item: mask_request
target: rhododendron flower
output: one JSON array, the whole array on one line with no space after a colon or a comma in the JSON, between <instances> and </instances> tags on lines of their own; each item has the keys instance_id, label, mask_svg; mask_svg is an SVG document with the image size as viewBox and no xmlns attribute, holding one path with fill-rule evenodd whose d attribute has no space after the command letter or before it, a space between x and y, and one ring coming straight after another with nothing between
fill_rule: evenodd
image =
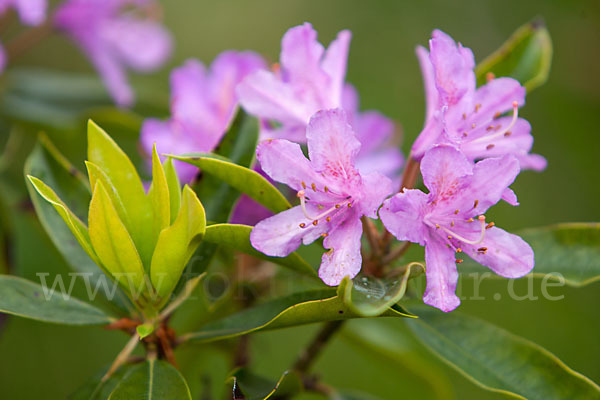
<instances>
[{"instance_id":1,"label":"rhododendron flower","mask_svg":"<svg viewBox=\"0 0 600 400\"><path fill-rule=\"evenodd\" d=\"M158 4L152 0L66 0L56 11L54 22L57 28L67 33L79 46L88 57L101 76L110 93L117 104L127 106L133 102L134 96L126 77L126 67L143 72L154 70L163 64L170 54L172 45L170 35L163 26L143 13L149 13Z\"/></svg>"},{"instance_id":2,"label":"rhododendron flower","mask_svg":"<svg viewBox=\"0 0 600 400\"><path fill-rule=\"evenodd\" d=\"M462 262L461 258L455 260L455 255L467 255L477 262L490 268L497 274L509 278L519 278L530 272L534 265L534 255L530 246L518 236L506 232L485 221L484 212L498 201L520 171L518 160L510 155L482 160L474 165L457 148L442 145L429 150L422 159L421 167L424 183L431 193L426 194L419 190L406 189L384 202L379 214L386 228L399 240L413 242L425 246L427 285L423 302L447 312L456 308L461 303L455 293L458 277L456 263Z\"/></svg>"},{"instance_id":3,"label":"rhododendron flower","mask_svg":"<svg viewBox=\"0 0 600 400\"><path fill-rule=\"evenodd\" d=\"M452 38L439 30L435 30L429 43L430 51L422 47L416 48L423 75L426 94L426 122L423 130L413 145L411 154L418 161L431 146L444 143L458 147L469 159L474 160L511 154L519 160L522 169L543 170L547 162L542 156L529 153L533 144L530 124L524 119L518 117L518 108L524 104L526 91L516 80L504 77L490 80L483 86L476 88L476 78L474 72L475 62L471 50L456 44ZM509 111L513 115L503 115Z\"/></svg>"},{"instance_id":4,"label":"rhododendron flower","mask_svg":"<svg viewBox=\"0 0 600 400\"><path fill-rule=\"evenodd\" d=\"M264 62L261 57L252 52L243 52L227 51L220 54L213 62L208 71L202 63L196 60L188 60L180 67L173 70L170 77L171 93L171 118L165 121L150 118L144 122L141 135L142 146L149 155L155 142L163 153L176 154L213 151L221 140L232 118L237 102L235 87L248 74L264 67ZM178 173L182 181L189 182L197 172L197 167L184 163L178 163Z\"/></svg>"},{"instance_id":5,"label":"rhododendron flower","mask_svg":"<svg viewBox=\"0 0 600 400\"><path fill-rule=\"evenodd\" d=\"M0 14L4 13L10 7L14 8L18 13L23 24L33 26L39 25L45 20L47 5L47 0L0 0Z\"/></svg>"},{"instance_id":6,"label":"rhododendron flower","mask_svg":"<svg viewBox=\"0 0 600 400\"><path fill-rule=\"evenodd\" d=\"M361 269L361 241L362 231L361 216L377 218L377 211L383 200L391 191L391 180L379 173L363 174L356 169L355 160L361 146L352 129L343 110L335 109L319 112L311 118L306 131L309 159L304 156L300 145L283 139L272 139L261 142L257 150L257 157L264 171L273 179L287 185L296 190L301 204L258 223L251 233L251 243L256 249L270 256L286 256L298 248L301 243L308 244L324 236L323 246L329 250L322 257L319 275L327 285L338 285L345 276L354 277Z\"/></svg>"},{"instance_id":7,"label":"rhododendron flower","mask_svg":"<svg viewBox=\"0 0 600 400\"><path fill-rule=\"evenodd\" d=\"M263 138L284 138L301 143L306 141L305 132L309 120L317 111L335 108L344 108L356 134L363 147L358 159L362 169L369 164L369 170L373 170L376 166L383 166L390 174L399 170L403 161L402 155L398 149L390 147L381 151L382 146L387 144L394 132L393 123L382 115L374 111L359 113L358 104L358 97L354 88L345 83L347 60L351 33L345 30L340 32L326 50L317 40L317 33L308 22L288 30L282 39L280 64L274 72L263 70L252 74L239 85L237 90L242 106L249 112L262 118L276 122L275 127L263 129Z\"/></svg>"}]
</instances>

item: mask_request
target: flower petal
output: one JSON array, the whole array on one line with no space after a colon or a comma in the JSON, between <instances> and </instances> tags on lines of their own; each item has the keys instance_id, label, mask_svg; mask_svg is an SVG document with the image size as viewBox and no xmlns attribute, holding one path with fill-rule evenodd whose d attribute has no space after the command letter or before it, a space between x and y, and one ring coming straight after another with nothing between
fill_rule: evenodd
<instances>
[{"instance_id":1,"label":"flower petal","mask_svg":"<svg viewBox=\"0 0 600 400\"><path fill-rule=\"evenodd\" d=\"M491 158L483 160L475 164L469 187L456 195L456 199L454 203L459 210L470 210L465 215L475 216L480 215L486 212L488 208L497 203L503 196L506 190L514 181L520 170L518 159L510 155L499 158Z\"/></svg>"},{"instance_id":2,"label":"flower petal","mask_svg":"<svg viewBox=\"0 0 600 400\"><path fill-rule=\"evenodd\" d=\"M41 24L44 20L46 15L47 1L45 0L16 0L15 6L19 14L21 20L24 24L29 25L37 25Z\"/></svg>"},{"instance_id":3,"label":"flower petal","mask_svg":"<svg viewBox=\"0 0 600 400\"><path fill-rule=\"evenodd\" d=\"M538 154L521 154L516 156L520 163L521 169L526 170L543 171L547 166L547 160L542 156Z\"/></svg>"},{"instance_id":4,"label":"flower petal","mask_svg":"<svg viewBox=\"0 0 600 400\"><path fill-rule=\"evenodd\" d=\"M433 67L436 86L439 92L440 97L444 104L451 105L457 104L465 94L471 93L475 91L474 58L472 52L468 49L456 44L452 38L440 30L435 30L430 41L430 57Z\"/></svg>"},{"instance_id":5,"label":"flower petal","mask_svg":"<svg viewBox=\"0 0 600 400\"><path fill-rule=\"evenodd\" d=\"M260 163L262 170L275 181L283 183L289 186L297 191L305 189L314 183L321 191L323 188L322 177L314 171L310 162L304 155L299 145L283 139L265 140L259 144L257 148L257 158Z\"/></svg>"},{"instance_id":6,"label":"flower petal","mask_svg":"<svg viewBox=\"0 0 600 400\"><path fill-rule=\"evenodd\" d=\"M436 234L433 232L425 247L426 275L427 281L425 293L423 299L425 303L446 312L452 311L460 304L460 300L456 294L456 289L458 278L458 274L455 262L454 251L446 247L446 245L438 239Z\"/></svg>"},{"instance_id":7,"label":"flower petal","mask_svg":"<svg viewBox=\"0 0 600 400\"><path fill-rule=\"evenodd\" d=\"M404 162L404 157L400 150L395 148L387 148L387 149L371 151L370 153L366 153L361 150L356 160L355 166L363 176L371 173L378 172L394 180L399 177L399 172Z\"/></svg>"},{"instance_id":8,"label":"flower petal","mask_svg":"<svg viewBox=\"0 0 600 400\"><path fill-rule=\"evenodd\" d=\"M312 117L307 128L307 139L309 156L312 164L316 170L331 179L342 181L346 184L351 181L361 180L354 166L354 160L360 149L361 145L348 122L344 111L340 109L332 109L334 110L319 111Z\"/></svg>"},{"instance_id":9,"label":"flower petal","mask_svg":"<svg viewBox=\"0 0 600 400\"><path fill-rule=\"evenodd\" d=\"M122 60L130 67L135 70L142 71L150 71L156 69L165 62L170 55L172 46L172 39L170 34L164 27L157 23L149 20L142 20L126 16L104 20L98 34L116 50Z\"/></svg>"},{"instance_id":10,"label":"flower petal","mask_svg":"<svg viewBox=\"0 0 600 400\"><path fill-rule=\"evenodd\" d=\"M328 78L322 69L320 65L324 52L324 47L317 40L317 33L309 22L289 29L284 35L282 39L280 59L282 69L284 70L286 80L300 82L315 82L317 88L321 88L328 83Z\"/></svg>"},{"instance_id":11,"label":"flower petal","mask_svg":"<svg viewBox=\"0 0 600 400\"><path fill-rule=\"evenodd\" d=\"M347 30L339 32L336 39L331 42L325 53L321 66L324 71L329 75L330 79L329 90L328 89L331 106L339 106L342 102L342 98L343 94L349 48L351 37L351 32Z\"/></svg>"},{"instance_id":12,"label":"flower petal","mask_svg":"<svg viewBox=\"0 0 600 400\"><path fill-rule=\"evenodd\" d=\"M345 276L353 278L357 275L361 268L362 263L361 248L362 224L358 216L354 215L347 218L331 231L324 241L324 247L330 250L323 255L319 272L319 276L326 285L333 286L339 285Z\"/></svg>"},{"instance_id":13,"label":"flower petal","mask_svg":"<svg viewBox=\"0 0 600 400\"><path fill-rule=\"evenodd\" d=\"M426 110L425 125L433 115L434 111L439 106L438 93L435 82L433 67L429 56L429 52L422 46L418 46L416 49L416 53L421 70L425 92Z\"/></svg>"},{"instance_id":14,"label":"flower petal","mask_svg":"<svg viewBox=\"0 0 600 400\"><path fill-rule=\"evenodd\" d=\"M388 144L394 133L394 123L382 114L376 111L365 111L356 115L353 122L353 127L357 138L361 143L361 153L370 152L384 145Z\"/></svg>"},{"instance_id":15,"label":"flower petal","mask_svg":"<svg viewBox=\"0 0 600 400\"><path fill-rule=\"evenodd\" d=\"M421 162L421 168L424 184L438 201L443 201L457 195L462 188L463 182L463 177L471 175L473 170L473 165L460 151L453 147L445 145L441 145L433 148L427 151Z\"/></svg>"},{"instance_id":16,"label":"flower petal","mask_svg":"<svg viewBox=\"0 0 600 400\"><path fill-rule=\"evenodd\" d=\"M270 256L285 257L297 249L301 243L310 244L319 237L323 233L332 228L329 223L321 223L315 226L308 221L299 205L290 209L277 214L258 223L251 232L250 239L252 246L259 251ZM318 211L317 207L311 205L307 205L308 211L315 215ZM305 224L305 228L300 227L301 222Z\"/></svg>"},{"instance_id":17,"label":"flower petal","mask_svg":"<svg viewBox=\"0 0 600 400\"><path fill-rule=\"evenodd\" d=\"M530 246L522 239L518 236L507 232L496 227L487 230L483 242L475 246L470 245L466 245L463 249L472 259L481 264L488 267L499 275L508 278L519 278L529 273L534 268L534 253ZM485 251L477 251L485 248Z\"/></svg>"},{"instance_id":18,"label":"flower petal","mask_svg":"<svg viewBox=\"0 0 600 400\"><path fill-rule=\"evenodd\" d=\"M378 172L374 172L370 174L362 176L362 196L360 199L360 209L362 214L372 218L377 218L377 210L379 209L386 197L392 193L392 181L387 177Z\"/></svg>"},{"instance_id":19,"label":"flower petal","mask_svg":"<svg viewBox=\"0 0 600 400\"><path fill-rule=\"evenodd\" d=\"M421 191L416 189L404 189L404 191L383 202L383 206L379 211L379 216L387 230L395 236L399 241L408 241L422 245L425 245L427 233L426 227L423 220L424 214L423 210L428 201L429 196Z\"/></svg>"},{"instance_id":20,"label":"flower petal","mask_svg":"<svg viewBox=\"0 0 600 400\"><path fill-rule=\"evenodd\" d=\"M486 158L503 156L507 154L520 155L526 155L530 150L533 143L533 138L530 132L532 127L526 120L519 118L509 132L511 133L504 136L502 127L510 124L511 117L504 117L497 120L495 125L489 125L489 128L481 128L471 134L461 143L460 147L464 154L470 159L474 160Z\"/></svg>"},{"instance_id":21,"label":"flower petal","mask_svg":"<svg viewBox=\"0 0 600 400\"><path fill-rule=\"evenodd\" d=\"M261 117L278 121L285 124L290 123L296 123L305 125L314 111L318 106L309 102L304 102L297 98L293 88L289 85L283 82L271 72L260 70L250 75L238 85L236 91L240 104L250 113Z\"/></svg>"}]
</instances>

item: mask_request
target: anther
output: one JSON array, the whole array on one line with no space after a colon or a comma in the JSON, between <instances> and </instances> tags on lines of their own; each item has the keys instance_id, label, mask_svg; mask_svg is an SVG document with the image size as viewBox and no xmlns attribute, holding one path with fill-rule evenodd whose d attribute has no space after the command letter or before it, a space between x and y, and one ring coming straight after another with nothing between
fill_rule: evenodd
<instances>
[{"instance_id":1,"label":"anther","mask_svg":"<svg viewBox=\"0 0 600 400\"><path fill-rule=\"evenodd\" d=\"M471 128L474 129L476 128L476 124L474 123L472 123Z\"/></svg>"},{"instance_id":2,"label":"anther","mask_svg":"<svg viewBox=\"0 0 600 400\"><path fill-rule=\"evenodd\" d=\"M461 259L456 259L456 263L459 264L460 264L465 260Z\"/></svg>"},{"instance_id":3,"label":"anther","mask_svg":"<svg viewBox=\"0 0 600 400\"><path fill-rule=\"evenodd\" d=\"M451 237L453 236L449 235L446 237L450 240L453 238Z\"/></svg>"},{"instance_id":4,"label":"anther","mask_svg":"<svg viewBox=\"0 0 600 400\"><path fill-rule=\"evenodd\" d=\"M329 217L326 217L326 221L329 222L331 221L331 217L327 216Z\"/></svg>"},{"instance_id":5,"label":"anther","mask_svg":"<svg viewBox=\"0 0 600 400\"><path fill-rule=\"evenodd\" d=\"M469 218L466 222L470 223L474 221L474 219L473 218Z\"/></svg>"},{"instance_id":6,"label":"anther","mask_svg":"<svg viewBox=\"0 0 600 400\"><path fill-rule=\"evenodd\" d=\"M518 102L514 100L512 104L513 108L513 113L512 120L506 128L499 131L489 136L483 136L479 138L474 140L473 143L484 141L488 141L495 138L504 136L504 134L512 129L516 123L518 119ZM501 129L501 125L497 125L496 130Z\"/></svg>"},{"instance_id":7,"label":"anther","mask_svg":"<svg viewBox=\"0 0 600 400\"><path fill-rule=\"evenodd\" d=\"M504 134L505 137L507 137L511 135L513 133L510 131L506 131Z\"/></svg>"},{"instance_id":8,"label":"anther","mask_svg":"<svg viewBox=\"0 0 600 400\"><path fill-rule=\"evenodd\" d=\"M466 120L467 118L467 117L466 113L463 113L462 116L463 120Z\"/></svg>"},{"instance_id":9,"label":"anther","mask_svg":"<svg viewBox=\"0 0 600 400\"><path fill-rule=\"evenodd\" d=\"M312 190L316 192L317 190L316 191L316 187L315 183L312 183L311 186Z\"/></svg>"},{"instance_id":10,"label":"anther","mask_svg":"<svg viewBox=\"0 0 600 400\"><path fill-rule=\"evenodd\" d=\"M486 73L486 81L489 82L495 79L495 75L492 71Z\"/></svg>"},{"instance_id":11,"label":"anther","mask_svg":"<svg viewBox=\"0 0 600 400\"><path fill-rule=\"evenodd\" d=\"M326 237L330 234L326 233L323 233L322 232L321 237Z\"/></svg>"},{"instance_id":12,"label":"anther","mask_svg":"<svg viewBox=\"0 0 600 400\"><path fill-rule=\"evenodd\" d=\"M340 208L340 204L336 204L335 206L336 210L338 208Z\"/></svg>"},{"instance_id":13,"label":"anther","mask_svg":"<svg viewBox=\"0 0 600 400\"><path fill-rule=\"evenodd\" d=\"M456 249L456 253L462 253L462 249L460 247Z\"/></svg>"},{"instance_id":14,"label":"anther","mask_svg":"<svg viewBox=\"0 0 600 400\"><path fill-rule=\"evenodd\" d=\"M468 135L468 133L467 132L463 132L462 136L463 134L463 137L467 137Z\"/></svg>"},{"instance_id":15,"label":"anther","mask_svg":"<svg viewBox=\"0 0 600 400\"><path fill-rule=\"evenodd\" d=\"M495 227L495 223L493 222L491 222L486 225L486 229L489 229L493 227L494 225Z\"/></svg>"},{"instance_id":16,"label":"anther","mask_svg":"<svg viewBox=\"0 0 600 400\"><path fill-rule=\"evenodd\" d=\"M451 227L454 227L455 225L455 221L451 221Z\"/></svg>"},{"instance_id":17,"label":"anther","mask_svg":"<svg viewBox=\"0 0 600 400\"><path fill-rule=\"evenodd\" d=\"M490 144L486 146L486 150L490 150L494 148L495 146L494 144Z\"/></svg>"},{"instance_id":18,"label":"anther","mask_svg":"<svg viewBox=\"0 0 600 400\"><path fill-rule=\"evenodd\" d=\"M435 224L436 229L440 229L440 225L439 224Z\"/></svg>"},{"instance_id":19,"label":"anther","mask_svg":"<svg viewBox=\"0 0 600 400\"><path fill-rule=\"evenodd\" d=\"M311 223L315 226L319 225L318 224L318 220L315 220Z\"/></svg>"},{"instance_id":20,"label":"anther","mask_svg":"<svg viewBox=\"0 0 600 400\"><path fill-rule=\"evenodd\" d=\"M477 249L477 251L482 253L485 254L487 252L488 248L486 247L481 247Z\"/></svg>"},{"instance_id":21,"label":"anther","mask_svg":"<svg viewBox=\"0 0 600 400\"><path fill-rule=\"evenodd\" d=\"M480 201L476 199L474 202L473 208L477 208L479 202Z\"/></svg>"},{"instance_id":22,"label":"anther","mask_svg":"<svg viewBox=\"0 0 600 400\"><path fill-rule=\"evenodd\" d=\"M481 107L481 104L476 104L475 107L475 112L478 112Z\"/></svg>"},{"instance_id":23,"label":"anther","mask_svg":"<svg viewBox=\"0 0 600 400\"><path fill-rule=\"evenodd\" d=\"M486 131L489 131L487 132L494 130L494 126L492 125L488 125L490 126L486 127Z\"/></svg>"},{"instance_id":24,"label":"anther","mask_svg":"<svg viewBox=\"0 0 600 400\"><path fill-rule=\"evenodd\" d=\"M456 209L454 212L455 216L456 215L459 213L459 209Z\"/></svg>"},{"instance_id":25,"label":"anther","mask_svg":"<svg viewBox=\"0 0 600 400\"><path fill-rule=\"evenodd\" d=\"M352 203L348 203L348 208L351 208L352 207Z\"/></svg>"},{"instance_id":26,"label":"anther","mask_svg":"<svg viewBox=\"0 0 600 400\"><path fill-rule=\"evenodd\" d=\"M299 226L301 228L305 228L306 226L306 224L304 223L300 223Z\"/></svg>"},{"instance_id":27,"label":"anther","mask_svg":"<svg viewBox=\"0 0 600 400\"><path fill-rule=\"evenodd\" d=\"M495 113L493 117L495 119L499 118L502 114L502 113L498 111L498 112Z\"/></svg>"},{"instance_id":28,"label":"anther","mask_svg":"<svg viewBox=\"0 0 600 400\"><path fill-rule=\"evenodd\" d=\"M305 188L306 190L306 185L304 181L302 181L301 184L304 190Z\"/></svg>"},{"instance_id":29,"label":"anther","mask_svg":"<svg viewBox=\"0 0 600 400\"><path fill-rule=\"evenodd\" d=\"M327 186L324 186L324 192L327 193L329 189L328 188Z\"/></svg>"}]
</instances>

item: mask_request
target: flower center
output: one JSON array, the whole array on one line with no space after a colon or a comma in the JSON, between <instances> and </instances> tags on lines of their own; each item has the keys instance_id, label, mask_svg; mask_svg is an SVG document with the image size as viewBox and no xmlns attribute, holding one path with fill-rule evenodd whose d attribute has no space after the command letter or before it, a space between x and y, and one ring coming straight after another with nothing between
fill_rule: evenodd
<instances>
[{"instance_id":1,"label":"flower center","mask_svg":"<svg viewBox=\"0 0 600 400\"><path fill-rule=\"evenodd\" d=\"M346 208L351 208L353 204L353 200L351 196L347 196L344 200L339 203L337 203L315 216L310 215L310 214L306 207L307 203L311 201L309 197L308 198L304 189L297 192L297 196L300 200L301 206L304 216L316 226L323 217L328 223L334 217L342 213ZM333 193L329 191L327 187L325 187L323 193ZM301 223L298 225L302 228L306 227L306 223ZM311 186L314 191L318 192L314 183ZM317 204L317 208L323 208L321 205Z\"/></svg>"},{"instance_id":2,"label":"flower center","mask_svg":"<svg viewBox=\"0 0 600 400\"><path fill-rule=\"evenodd\" d=\"M485 219L485 215L479 215L478 219L481 225L480 237L476 240L470 240L447 228L436 223L436 228L442 229L445 232L449 234L448 239L450 240L454 238L464 243L467 243L472 245L476 245L482 243L484 239L485 235L486 226ZM472 220L472 219L466 221L468 222Z\"/></svg>"}]
</instances>

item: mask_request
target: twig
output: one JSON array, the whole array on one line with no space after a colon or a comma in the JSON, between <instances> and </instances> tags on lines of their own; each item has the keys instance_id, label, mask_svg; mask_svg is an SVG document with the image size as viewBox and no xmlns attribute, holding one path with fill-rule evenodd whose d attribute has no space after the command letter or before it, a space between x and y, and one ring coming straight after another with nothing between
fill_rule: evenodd
<instances>
[{"instance_id":1,"label":"twig","mask_svg":"<svg viewBox=\"0 0 600 400\"><path fill-rule=\"evenodd\" d=\"M233 358L234 367L243 367L249 364L250 358L250 335L242 335L239 340L238 345L234 354L234 360Z\"/></svg>"},{"instance_id":2,"label":"twig","mask_svg":"<svg viewBox=\"0 0 600 400\"><path fill-rule=\"evenodd\" d=\"M337 331L343 326L344 320L340 320L336 321L331 321L326 323L321 329L313 340L306 349L304 349L295 363L292 368L296 371L302 374L308 372L322 350Z\"/></svg>"},{"instance_id":3,"label":"twig","mask_svg":"<svg viewBox=\"0 0 600 400\"><path fill-rule=\"evenodd\" d=\"M381 244L379 240L379 234L373 222L370 218L364 216L361 218L363 225L363 229L366 233L367 238L369 242L373 256L379 259L382 253L381 250Z\"/></svg>"},{"instance_id":4,"label":"twig","mask_svg":"<svg viewBox=\"0 0 600 400\"><path fill-rule=\"evenodd\" d=\"M117 356L112 364L106 373L102 378L101 381L104 382L109 379L116 370L122 365L127 362L131 354L135 349L139 341L139 336L136 332L130 339L122 350Z\"/></svg>"},{"instance_id":5,"label":"twig","mask_svg":"<svg viewBox=\"0 0 600 400\"><path fill-rule=\"evenodd\" d=\"M386 255L382 260L382 265L386 265L395 260L403 256L411 245L411 242L406 242L401 246L396 248L391 252Z\"/></svg>"}]
</instances>

